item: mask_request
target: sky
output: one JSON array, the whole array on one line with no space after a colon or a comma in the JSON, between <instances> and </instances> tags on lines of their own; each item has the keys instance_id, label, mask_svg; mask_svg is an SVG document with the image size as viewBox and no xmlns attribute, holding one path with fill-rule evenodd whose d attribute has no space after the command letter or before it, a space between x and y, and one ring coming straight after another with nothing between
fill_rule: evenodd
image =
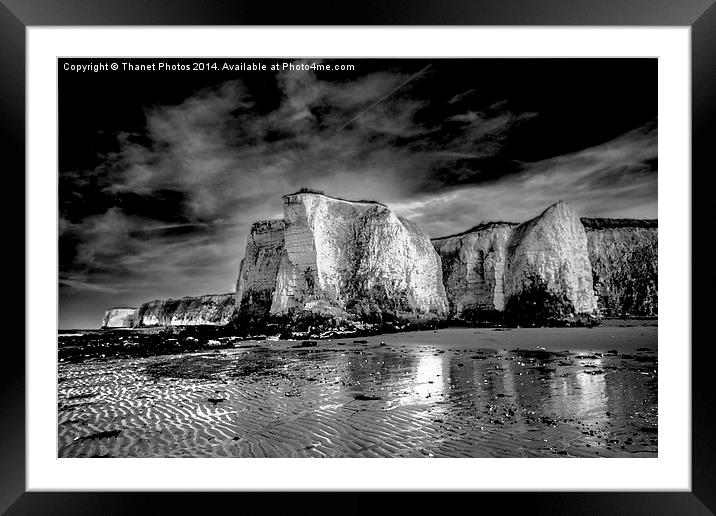
<instances>
[{"instance_id":1,"label":"sky","mask_svg":"<svg viewBox=\"0 0 716 516\"><path fill-rule=\"evenodd\" d=\"M91 59L59 60L59 328L98 328L106 307L135 306L152 299L232 292L251 223L282 216L282 196L305 186L347 199L375 199L419 225L431 238L456 233L488 220L520 222L535 216L557 200L564 200L583 217L657 218L657 63L655 59L486 59L204 60L218 65L215 71L116 71L80 72L65 70L65 64L91 64ZM352 65L350 70L303 69L270 70L272 64ZM266 71L221 71L222 64L267 64ZM121 59L134 64L191 64L192 60Z\"/></svg>"}]
</instances>

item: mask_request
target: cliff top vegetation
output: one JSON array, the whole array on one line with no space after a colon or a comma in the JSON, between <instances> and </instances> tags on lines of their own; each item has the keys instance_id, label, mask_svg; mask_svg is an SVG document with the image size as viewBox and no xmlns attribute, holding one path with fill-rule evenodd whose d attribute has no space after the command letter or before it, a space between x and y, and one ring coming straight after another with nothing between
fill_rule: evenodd
<instances>
[{"instance_id":1,"label":"cliff top vegetation","mask_svg":"<svg viewBox=\"0 0 716 516\"><path fill-rule=\"evenodd\" d=\"M430 239L434 241L442 240L450 238L463 236L471 233L480 231L488 229L495 227L506 225L511 226L515 226L519 224L514 222L498 221L492 221L490 222L483 222L471 228L461 232L445 236L437 237Z\"/></svg>"},{"instance_id":2,"label":"cliff top vegetation","mask_svg":"<svg viewBox=\"0 0 716 516\"><path fill-rule=\"evenodd\" d=\"M333 199L347 202L358 203L363 203L380 205L386 207L388 207L383 203L378 201L365 199L357 200L347 199L327 194L323 191L306 187L302 187L297 191L293 193L284 195L283 197L288 197L293 195L304 194L314 194L319 195Z\"/></svg>"},{"instance_id":3,"label":"cliff top vegetation","mask_svg":"<svg viewBox=\"0 0 716 516\"><path fill-rule=\"evenodd\" d=\"M585 228L593 229L633 228L658 228L658 219L626 219L604 218L581 218L580 220Z\"/></svg>"}]
</instances>

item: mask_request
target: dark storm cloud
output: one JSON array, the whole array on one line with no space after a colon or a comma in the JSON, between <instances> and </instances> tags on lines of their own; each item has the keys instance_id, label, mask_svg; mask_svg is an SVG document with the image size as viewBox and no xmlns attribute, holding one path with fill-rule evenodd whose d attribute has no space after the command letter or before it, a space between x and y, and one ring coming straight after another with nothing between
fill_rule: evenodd
<instances>
[{"instance_id":1,"label":"dark storm cloud","mask_svg":"<svg viewBox=\"0 0 716 516\"><path fill-rule=\"evenodd\" d=\"M437 75L433 69L422 71L416 66L409 70L382 71L347 80L323 80L310 71L278 73L274 79L280 96L270 107L238 79L200 90L178 104L145 106L145 130L116 133L116 150L105 154L101 164L93 170L70 170L60 177L60 283L62 296L113 294L114 304L134 304L150 298L232 291L249 228L254 221L282 216L282 195L307 185L341 197L378 199L419 224L433 237L463 230L482 220L525 220L560 198L572 203L583 216L656 216L656 127L653 123L591 148L530 163L511 153L509 142L512 131L540 117L537 112L515 110L507 99L482 105L474 88L451 92L441 100L429 97L427 86Z\"/></svg>"}]
</instances>

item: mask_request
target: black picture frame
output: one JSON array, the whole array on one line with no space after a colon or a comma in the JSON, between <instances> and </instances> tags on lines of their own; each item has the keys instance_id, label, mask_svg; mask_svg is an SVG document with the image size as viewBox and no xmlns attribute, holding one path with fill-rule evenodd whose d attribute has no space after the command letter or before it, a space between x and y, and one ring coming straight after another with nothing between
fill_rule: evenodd
<instances>
[{"instance_id":1,"label":"black picture frame","mask_svg":"<svg viewBox=\"0 0 716 516\"><path fill-rule=\"evenodd\" d=\"M482 25L621 26L691 26L692 118L692 193L708 196L716 168L716 7L713 0L487 0L474 1L462 0L369 0L351 6L333 2L296 2L280 7L271 3L241 0L0 0L0 125L6 197L22 199L22 206L6 207L6 231L16 231L14 251L6 254L6 271L26 270L24 227L18 223L18 212L24 213L25 171L25 32L28 27L76 25ZM0 375L1 418L0 455L0 510L9 514L130 514L155 512L158 503L163 511L191 512L220 504L238 508L257 502L271 513L285 503L289 510L301 512L316 511L366 512L389 506L381 499L386 494L353 492L342 495L342 500L327 503L307 493L129 493L25 492L25 359L24 338L8 338L3 342L5 367ZM700 289L693 289L692 299L681 300L692 305L692 491L684 492L454 493L449 499L416 492L402 501L426 511L447 509L465 504L476 509L496 503L512 511L533 514L712 514L716 509L716 460L713 443L715 405L712 400L711 341L703 330L710 304ZM692 199L692 271L701 275L706 292L716 277L707 252L710 216L705 203ZM26 306L13 295L7 320L18 321L15 312Z\"/></svg>"}]
</instances>

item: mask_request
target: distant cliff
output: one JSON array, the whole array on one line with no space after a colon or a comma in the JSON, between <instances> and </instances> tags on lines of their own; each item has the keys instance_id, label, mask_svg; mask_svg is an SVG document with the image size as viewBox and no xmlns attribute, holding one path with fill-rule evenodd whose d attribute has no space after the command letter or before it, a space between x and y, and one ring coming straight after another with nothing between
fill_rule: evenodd
<instances>
[{"instance_id":1,"label":"distant cliff","mask_svg":"<svg viewBox=\"0 0 716 516\"><path fill-rule=\"evenodd\" d=\"M400 322L418 323L443 320L447 317L448 309L439 256L424 233L412 222L398 217L381 203L366 201L347 201L312 192L302 192L284 196L283 242L280 236L280 224L275 220L269 231L271 243L258 245L260 231L252 230L237 287L237 296L240 300L239 318L246 316L247 299L257 299L260 306L254 309L254 315L266 311L268 295L272 290L268 316L274 320L289 321L297 327L315 320L349 327ZM270 273L277 269L275 283L271 282ZM276 258L280 254L280 259L276 268Z\"/></svg>"},{"instance_id":2,"label":"distant cliff","mask_svg":"<svg viewBox=\"0 0 716 516\"><path fill-rule=\"evenodd\" d=\"M593 281L601 312L608 317L646 316L656 316L658 312L658 222L654 220L608 219L589 219L583 218L582 222L586 230L589 255L592 267Z\"/></svg>"},{"instance_id":3,"label":"distant cliff","mask_svg":"<svg viewBox=\"0 0 716 516\"><path fill-rule=\"evenodd\" d=\"M106 310L101 326L103 328L128 328L134 326L136 314L138 309L134 308L117 307Z\"/></svg>"},{"instance_id":4,"label":"distant cliff","mask_svg":"<svg viewBox=\"0 0 716 516\"><path fill-rule=\"evenodd\" d=\"M186 297L178 299L157 300L143 303L137 311L135 326L140 327L165 326L225 325L230 321L234 312L235 294L228 294L208 295L197 297Z\"/></svg>"}]
</instances>

